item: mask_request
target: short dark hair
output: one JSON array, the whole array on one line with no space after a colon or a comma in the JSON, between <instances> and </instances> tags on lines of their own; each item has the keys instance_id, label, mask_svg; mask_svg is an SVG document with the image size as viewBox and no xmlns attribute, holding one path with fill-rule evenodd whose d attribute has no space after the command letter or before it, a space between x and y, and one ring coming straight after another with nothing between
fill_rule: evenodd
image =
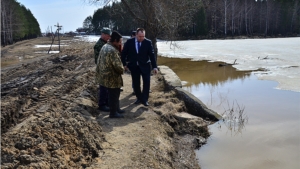
<instances>
[{"instance_id":1,"label":"short dark hair","mask_svg":"<svg viewBox=\"0 0 300 169\"><path fill-rule=\"evenodd\" d=\"M143 32L141 33L145 32L145 29L144 28L137 28L136 33L137 34L139 32Z\"/></svg>"},{"instance_id":2,"label":"short dark hair","mask_svg":"<svg viewBox=\"0 0 300 169\"><path fill-rule=\"evenodd\" d=\"M116 31L113 31L110 38L110 42L119 42L122 37L122 35Z\"/></svg>"},{"instance_id":3,"label":"short dark hair","mask_svg":"<svg viewBox=\"0 0 300 169\"><path fill-rule=\"evenodd\" d=\"M131 35L134 36L136 35L136 31L132 31Z\"/></svg>"}]
</instances>

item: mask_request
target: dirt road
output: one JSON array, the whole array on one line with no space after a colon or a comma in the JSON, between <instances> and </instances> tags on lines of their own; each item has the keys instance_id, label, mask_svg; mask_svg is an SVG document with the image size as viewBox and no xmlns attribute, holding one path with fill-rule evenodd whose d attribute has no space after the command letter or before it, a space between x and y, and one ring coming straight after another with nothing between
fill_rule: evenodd
<instances>
[{"instance_id":1,"label":"dirt road","mask_svg":"<svg viewBox=\"0 0 300 169\"><path fill-rule=\"evenodd\" d=\"M120 102L122 107L126 112L123 119L110 119L107 112L101 112L97 110L97 85L94 81L95 71L95 65L93 61L93 43L84 42L71 38L64 39L68 46L64 46L59 54L33 53L42 50L33 46L52 43L49 38L39 38L33 40L23 41L7 47L1 48L1 141L1 168L105 168L200 168L196 160L194 150L197 146L201 146L209 135L207 126L210 122L197 117L184 119L177 119L175 113L187 113L184 103L175 97L174 91L166 90L163 81L163 76L159 74L151 77L151 91L149 101L150 107L133 104L135 97L132 93L130 74L123 74L124 90L121 94Z\"/></svg>"}]
</instances>

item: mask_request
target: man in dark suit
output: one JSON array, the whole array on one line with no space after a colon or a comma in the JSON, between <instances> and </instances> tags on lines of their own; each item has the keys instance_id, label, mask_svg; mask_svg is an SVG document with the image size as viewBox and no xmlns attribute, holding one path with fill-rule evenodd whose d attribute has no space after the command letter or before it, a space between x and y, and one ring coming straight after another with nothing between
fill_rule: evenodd
<instances>
[{"instance_id":1,"label":"man in dark suit","mask_svg":"<svg viewBox=\"0 0 300 169\"><path fill-rule=\"evenodd\" d=\"M142 28L138 28L136 32L136 38L129 39L124 45L122 52L122 62L125 69L129 68L132 78L134 89L137 99L134 104L139 104L141 103L147 106L149 105L148 100L149 96L150 84L151 66L152 66L154 75L155 73L156 75L158 71L153 49L152 42L148 39L145 38L145 30ZM143 80L143 89L141 92L140 79L141 75ZM128 63L125 62L128 61Z\"/></svg>"}]
</instances>

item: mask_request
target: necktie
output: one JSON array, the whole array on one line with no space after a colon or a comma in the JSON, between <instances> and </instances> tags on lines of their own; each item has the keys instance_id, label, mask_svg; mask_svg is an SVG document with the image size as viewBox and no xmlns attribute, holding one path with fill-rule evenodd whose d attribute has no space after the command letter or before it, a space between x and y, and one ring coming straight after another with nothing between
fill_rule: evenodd
<instances>
[{"instance_id":1,"label":"necktie","mask_svg":"<svg viewBox=\"0 0 300 169\"><path fill-rule=\"evenodd\" d=\"M138 42L138 53L140 50L141 44L142 43Z\"/></svg>"}]
</instances>

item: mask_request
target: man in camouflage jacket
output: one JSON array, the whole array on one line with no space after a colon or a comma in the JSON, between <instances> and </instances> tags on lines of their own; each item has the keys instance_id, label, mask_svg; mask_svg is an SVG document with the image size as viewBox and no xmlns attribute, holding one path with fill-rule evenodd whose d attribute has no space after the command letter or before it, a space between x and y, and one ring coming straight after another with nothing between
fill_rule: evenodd
<instances>
[{"instance_id":1,"label":"man in camouflage jacket","mask_svg":"<svg viewBox=\"0 0 300 169\"><path fill-rule=\"evenodd\" d=\"M111 29L109 28L104 27L101 31L101 36L94 46L94 52L95 64L97 64L97 60L99 55L99 53L101 49L107 42L110 38L111 33Z\"/></svg>"},{"instance_id":2,"label":"man in camouflage jacket","mask_svg":"<svg viewBox=\"0 0 300 169\"><path fill-rule=\"evenodd\" d=\"M120 109L119 105L120 89L123 85L122 75L124 71L124 68L119 55L119 49L122 44L122 37L118 32L114 31L111 36L110 42L109 42L103 46L101 50L97 61L96 74L96 83L100 84L100 85L105 87L108 89L108 93L110 114L109 118L121 118L124 116L120 114L125 112L124 111Z\"/></svg>"},{"instance_id":3,"label":"man in camouflage jacket","mask_svg":"<svg viewBox=\"0 0 300 169\"><path fill-rule=\"evenodd\" d=\"M109 39L111 34L111 30L110 28L106 28L104 27L101 31L101 36L97 42L94 47L94 52L95 64L97 64L97 60L98 60L99 53L102 47L106 44ZM106 87L99 85L98 104L98 109L102 111L109 111L108 102L108 91Z\"/></svg>"}]
</instances>

